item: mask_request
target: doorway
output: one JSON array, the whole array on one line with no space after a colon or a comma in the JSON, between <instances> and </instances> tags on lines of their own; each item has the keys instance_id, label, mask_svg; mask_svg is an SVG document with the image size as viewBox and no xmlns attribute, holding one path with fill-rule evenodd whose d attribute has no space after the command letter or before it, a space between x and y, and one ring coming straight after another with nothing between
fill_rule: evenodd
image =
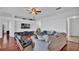
<instances>
[{"instance_id":1,"label":"doorway","mask_svg":"<svg viewBox=\"0 0 79 59\"><path fill-rule=\"evenodd\" d=\"M71 41L78 43L79 43L79 16L71 16L73 17L69 17L67 20L67 28L68 40Z\"/></svg>"},{"instance_id":2,"label":"doorway","mask_svg":"<svg viewBox=\"0 0 79 59\"><path fill-rule=\"evenodd\" d=\"M4 37L5 33L6 35L9 30L9 22L8 21L4 21L3 23L2 21L2 37Z\"/></svg>"}]
</instances>

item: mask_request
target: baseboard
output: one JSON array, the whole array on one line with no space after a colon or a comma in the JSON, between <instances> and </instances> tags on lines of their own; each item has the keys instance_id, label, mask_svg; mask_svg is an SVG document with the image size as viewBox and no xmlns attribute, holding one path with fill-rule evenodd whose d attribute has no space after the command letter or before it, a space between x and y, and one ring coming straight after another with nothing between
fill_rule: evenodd
<instances>
[{"instance_id":1,"label":"baseboard","mask_svg":"<svg viewBox=\"0 0 79 59\"><path fill-rule=\"evenodd\" d=\"M79 43L79 36L70 36L68 40L69 41L70 41L74 42Z\"/></svg>"},{"instance_id":2,"label":"baseboard","mask_svg":"<svg viewBox=\"0 0 79 59\"><path fill-rule=\"evenodd\" d=\"M72 37L79 37L79 35L69 35Z\"/></svg>"},{"instance_id":3,"label":"baseboard","mask_svg":"<svg viewBox=\"0 0 79 59\"><path fill-rule=\"evenodd\" d=\"M77 43L79 43L79 41L71 40L67 40L69 41Z\"/></svg>"}]
</instances>

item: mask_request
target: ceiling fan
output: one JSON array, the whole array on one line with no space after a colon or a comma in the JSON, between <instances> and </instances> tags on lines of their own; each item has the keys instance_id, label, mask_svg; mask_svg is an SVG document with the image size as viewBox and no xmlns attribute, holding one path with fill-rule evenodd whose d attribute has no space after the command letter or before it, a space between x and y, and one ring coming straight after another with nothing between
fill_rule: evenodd
<instances>
[{"instance_id":1,"label":"ceiling fan","mask_svg":"<svg viewBox=\"0 0 79 59\"><path fill-rule=\"evenodd\" d=\"M26 10L30 12L29 13L33 15L38 15L36 14L41 13L41 10L37 8L33 7L34 8L30 8Z\"/></svg>"}]
</instances>

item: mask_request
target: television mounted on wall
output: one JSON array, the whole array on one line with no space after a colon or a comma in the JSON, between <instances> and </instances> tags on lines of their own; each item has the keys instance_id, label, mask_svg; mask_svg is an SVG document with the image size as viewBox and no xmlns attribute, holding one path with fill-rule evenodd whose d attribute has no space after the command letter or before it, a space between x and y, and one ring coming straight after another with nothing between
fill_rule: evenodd
<instances>
[{"instance_id":1,"label":"television mounted on wall","mask_svg":"<svg viewBox=\"0 0 79 59\"><path fill-rule=\"evenodd\" d=\"M22 23L21 24L21 29L30 29L30 24Z\"/></svg>"}]
</instances>

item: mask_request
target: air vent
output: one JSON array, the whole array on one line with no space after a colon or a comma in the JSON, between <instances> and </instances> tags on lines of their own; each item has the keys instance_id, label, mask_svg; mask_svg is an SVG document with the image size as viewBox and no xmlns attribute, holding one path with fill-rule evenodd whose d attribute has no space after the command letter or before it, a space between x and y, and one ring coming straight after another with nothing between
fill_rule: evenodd
<instances>
[{"instance_id":1,"label":"air vent","mask_svg":"<svg viewBox=\"0 0 79 59\"><path fill-rule=\"evenodd\" d=\"M63 7L59 7L57 8L55 9L58 10L59 10Z\"/></svg>"}]
</instances>

